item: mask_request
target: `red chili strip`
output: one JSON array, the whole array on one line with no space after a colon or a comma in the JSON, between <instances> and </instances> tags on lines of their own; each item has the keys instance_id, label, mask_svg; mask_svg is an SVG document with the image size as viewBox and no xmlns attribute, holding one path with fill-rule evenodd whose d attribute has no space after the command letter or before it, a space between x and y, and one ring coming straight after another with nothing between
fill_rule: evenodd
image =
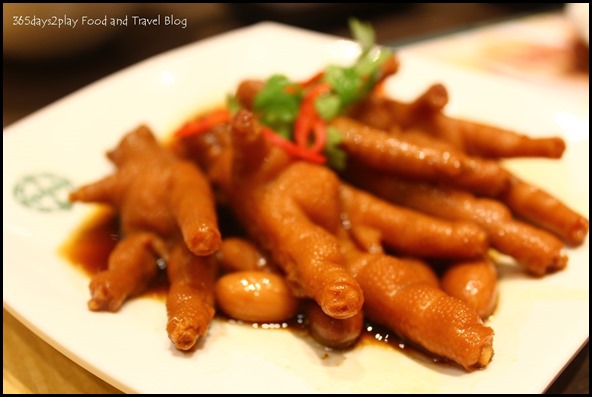
<instances>
[{"instance_id":1,"label":"red chili strip","mask_svg":"<svg viewBox=\"0 0 592 397\"><path fill-rule=\"evenodd\" d=\"M299 85L303 87L304 88L308 88L320 82L324 76L324 71L319 71L308 79L299 83Z\"/></svg>"},{"instance_id":2,"label":"red chili strip","mask_svg":"<svg viewBox=\"0 0 592 397\"><path fill-rule=\"evenodd\" d=\"M190 121L183 125L175 134L176 137L186 137L196 135L207 132L216 125L231 121L231 112L226 108L219 108L221 109L216 109L197 118L196 120Z\"/></svg>"},{"instance_id":3,"label":"red chili strip","mask_svg":"<svg viewBox=\"0 0 592 397\"><path fill-rule=\"evenodd\" d=\"M313 127L314 138L312 146L308 149L315 153L322 153L325 148L328 139L327 136L327 126L325 122L319 118L314 124Z\"/></svg>"},{"instance_id":4,"label":"red chili strip","mask_svg":"<svg viewBox=\"0 0 592 397\"><path fill-rule=\"evenodd\" d=\"M292 142L284 138L269 128L263 127L262 132L264 136L269 142L285 151L289 154L297 158L318 164L323 164L326 162L326 158L318 153L309 150L296 145Z\"/></svg>"},{"instance_id":5,"label":"red chili strip","mask_svg":"<svg viewBox=\"0 0 592 397\"><path fill-rule=\"evenodd\" d=\"M315 100L321 95L330 92L331 88L329 84L324 83L316 86L309 90L302 101L294 127L294 138L297 145L304 148L308 148L310 135L313 131L315 124L322 121L315 108ZM319 147L314 141L312 145L314 148ZM312 136L316 139L318 139L318 133ZM322 152L324 145L317 152Z\"/></svg>"}]
</instances>

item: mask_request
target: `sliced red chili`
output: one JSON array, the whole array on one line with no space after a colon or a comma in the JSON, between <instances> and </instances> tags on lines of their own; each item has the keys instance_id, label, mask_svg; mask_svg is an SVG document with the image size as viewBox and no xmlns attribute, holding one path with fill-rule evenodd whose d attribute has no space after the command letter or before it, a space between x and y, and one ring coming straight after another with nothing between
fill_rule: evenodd
<instances>
[{"instance_id":1,"label":"sliced red chili","mask_svg":"<svg viewBox=\"0 0 592 397\"><path fill-rule=\"evenodd\" d=\"M201 116L194 120L188 122L175 132L175 137L184 137L196 135L209 131L210 129L219 124L230 121L231 114L228 108L221 108L220 109L216 109Z\"/></svg>"},{"instance_id":2,"label":"sliced red chili","mask_svg":"<svg viewBox=\"0 0 592 397\"><path fill-rule=\"evenodd\" d=\"M294 127L294 139L297 145L304 148L308 147L311 133L313 133L314 125L319 122L323 122L316 110L315 105L315 101L319 96L331 91L330 84L324 83L315 86L308 91L302 101ZM313 140L312 147L316 147L318 146ZM316 141L318 134L313 135ZM316 152L322 152L323 146L322 148Z\"/></svg>"},{"instance_id":3,"label":"sliced red chili","mask_svg":"<svg viewBox=\"0 0 592 397\"><path fill-rule=\"evenodd\" d=\"M327 125L323 120L319 118L315 122L313 126L314 138L313 143L309 149L313 152L318 153L322 153L325 148L328 139L327 136Z\"/></svg>"},{"instance_id":4,"label":"sliced red chili","mask_svg":"<svg viewBox=\"0 0 592 397\"><path fill-rule=\"evenodd\" d=\"M310 77L310 78L299 83L303 88L308 88L320 82L324 76L324 71L320 71L315 74Z\"/></svg>"},{"instance_id":5,"label":"sliced red chili","mask_svg":"<svg viewBox=\"0 0 592 397\"><path fill-rule=\"evenodd\" d=\"M310 151L309 149L300 147L296 145L292 142L284 138L269 128L263 127L262 132L264 136L269 142L278 147L282 149L292 156L300 159L305 160L318 164L323 164L326 162L326 158L322 155L318 153Z\"/></svg>"}]
</instances>

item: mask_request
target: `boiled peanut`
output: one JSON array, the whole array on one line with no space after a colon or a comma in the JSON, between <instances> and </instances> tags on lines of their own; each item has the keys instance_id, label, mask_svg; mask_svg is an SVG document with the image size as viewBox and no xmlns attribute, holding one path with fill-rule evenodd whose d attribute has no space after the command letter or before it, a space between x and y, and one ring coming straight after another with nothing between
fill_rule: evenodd
<instances>
[{"instance_id":1,"label":"boiled peanut","mask_svg":"<svg viewBox=\"0 0 592 397\"><path fill-rule=\"evenodd\" d=\"M287 320L296 315L299 304L298 299L293 296L283 276L276 274L259 271L242 271L227 274L218 279L215 286L215 292L217 303L221 310L233 319L251 322L278 322Z\"/></svg>"}]
</instances>

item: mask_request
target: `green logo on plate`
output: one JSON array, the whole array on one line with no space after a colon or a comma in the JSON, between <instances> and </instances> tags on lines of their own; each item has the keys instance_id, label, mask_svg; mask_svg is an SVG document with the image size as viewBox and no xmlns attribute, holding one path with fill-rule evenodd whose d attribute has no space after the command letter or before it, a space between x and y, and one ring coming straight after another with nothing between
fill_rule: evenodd
<instances>
[{"instance_id":1,"label":"green logo on plate","mask_svg":"<svg viewBox=\"0 0 592 397\"><path fill-rule=\"evenodd\" d=\"M18 181L14 188L14 196L17 201L27 207L44 212L49 212L63 210L69 210L72 205L68 199L68 195L73 186L68 179L49 173L40 174L27 176Z\"/></svg>"}]
</instances>

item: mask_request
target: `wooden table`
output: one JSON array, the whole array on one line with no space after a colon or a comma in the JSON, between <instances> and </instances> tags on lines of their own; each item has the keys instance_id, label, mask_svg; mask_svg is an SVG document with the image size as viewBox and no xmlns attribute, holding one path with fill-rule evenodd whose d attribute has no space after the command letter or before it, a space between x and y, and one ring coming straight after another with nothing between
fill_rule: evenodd
<instances>
[{"instance_id":1,"label":"wooden table","mask_svg":"<svg viewBox=\"0 0 592 397\"><path fill-rule=\"evenodd\" d=\"M533 11L522 6L499 6L492 3L480 4L424 4L413 6L381 6L369 4L365 8L331 9L324 14L316 13L316 19L304 14L275 12L271 10L238 9L234 6L217 3L195 5L177 12L182 16L185 11L189 17L188 29L172 31L158 28L149 29L129 28L120 34L117 39L79 57L48 62L27 62L4 59L3 100L3 125L6 126L90 83L155 54L198 40L247 25L260 19L275 19L323 32L348 37L347 14L356 15L372 23L377 33L377 42L382 43L411 40L416 37L424 37L515 16ZM10 314L3 310L3 393L119 393L121 392L71 361L38 337ZM589 393L589 348L588 343L550 388L549 393ZM141 11L147 14L163 12L153 4Z\"/></svg>"}]
</instances>

